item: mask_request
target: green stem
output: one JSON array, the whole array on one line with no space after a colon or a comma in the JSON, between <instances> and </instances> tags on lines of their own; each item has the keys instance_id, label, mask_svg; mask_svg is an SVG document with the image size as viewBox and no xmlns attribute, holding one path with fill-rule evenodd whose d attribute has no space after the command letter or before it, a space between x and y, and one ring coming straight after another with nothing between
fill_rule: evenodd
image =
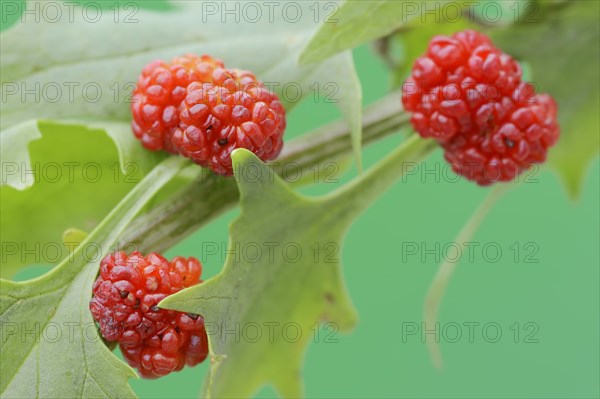
<instances>
[{"instance_id":1,"label":"green stem","mask_svg":"<svg viewBox=\"0 0 600 399\"><path fill-rule=\"evenodd\" d=\"M430 330L435 329L438 317L439 308L451 277L458 263L445 260L441 263L437 272L430 286L425 299L424 312L424 317L425 329ZM506 184L501 184L491 191L488 195L467 221L455 239L455 243L469 242L486 216L498 200L511 186ZM442 369L442 358L438 342L426 338L426 342L432 361L437 368Z\"/></svg>"},{"instance_id":2,"label":"green stem","mask_svg":"<svg viewBox=\"0 0 600 399\"><path fill-rule=\"evenodd\" d=\"M340 120L321 127L286 144L281 155L274 164L275 170L286 180L285 166L293 163L307 168L311 168L323 162L351 154L352 148L349 127L345 121ZM402 93L396 91L365 109L363 115L363 128L362 141L363 145L367 145L391 134L396 133L403 127L407 126L410 118L402 109L399 99Z\"/></svg>"},{"instance_id":3,"label":"green stem","mask_svg":"<svg viewBox=\"0 0 600 399\"><path fill-rule=\"evenodd\" d=\"M351 213L357 216L365 210L403 176L407 168L421 161L438 146L434 140L423 140L417 135L412 135L397 148L380 161L374 166L354 180L328 196L328 206L335 215ZM349 220L354 218L345 218Z\"/></svg>"}]
</instances>

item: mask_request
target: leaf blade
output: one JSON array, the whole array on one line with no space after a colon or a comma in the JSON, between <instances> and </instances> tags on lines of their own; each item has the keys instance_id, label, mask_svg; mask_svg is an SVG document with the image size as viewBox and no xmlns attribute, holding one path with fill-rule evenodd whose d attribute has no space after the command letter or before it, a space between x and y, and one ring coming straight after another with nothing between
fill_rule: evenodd
<instances>
[{"instance_id":1,"label":"leaf blade","mask_svg":"<svg viewBox=\"0 0 600 399\"><path fill-rule=\"evenodd\" d=\"M130 133L128 124L112 122L84 125L78 122L58 123L51 121L30 121L8 129L0 134L2 141L2 161L4 181L9 184L0 187L2 198L0 205L0 230L4 244L0 277L9 278L22 266L30 264L57 264L72 252L73 246L63 246L61 236L67 228L75 227L88 231L92 230L146 173L165 156L145 150Z\"/></svg>"},{"instance_id":2,"label":"leaf blade","mask_svg":"<svg viewBox=\"0 0 600 399\"><path fill-rule=\"evenodd\" d=\"M413 9L415 2L395 1L345 1L328 20L332 22L325 21L303 51L300 57L300 63L305 64L321 61L335 54L391 33L417 14L419 8ZM406 15L407 8L411 8L411 15Z\"/></svg>"},{"instance_id":3,"label":"leaf blade","mask_svg":"<svg viewBox=\"0 0 600 399\"><path fill-rule=\"evenodd\" d=\"M14 327L7 336L7 330L3 328L0 348L2 381L0 381L0 392L7 397L29 397L31 393L31 376L36 376L36 396L49 397L75 397L87 394L94 396L123 397L135 397L126 380L135 376L133 370L113 356L99 338L94 322L87 306L91 293L91 287L98 270L97 260L86 251L86 245L92 245L100 259L147 201L183 167L185 160L172 157L168 159L144 179L77 248L72 257L64 260L60 265L44 275L29 281L17 283L1 279L0 320L4 326ZM36 327L33 337L25 335L25 339L17 334L17 328L26 328L27 324L34 322ZM49 325L58 328L58 336L48 335ZM93 339L89 343L86 334L92 334Z\"/></svg>"},{"instance_id":4,"label":"leaf blade","mask_svg":"<svg viewBox=\"0 0 600 399\"><path fill-rule=\"evenodd\" d=\"M303 391L300 373L304 350L310 339L309 329L324 317L336 323L342 331L347 331L355 325L357 317L345 286L337 257L330 262L309 257L290 262L279 250L272 253L261 251L251 261L236 258L231 252L221 273L217 277L164 299L158 306L202 314L208 331L212 358L223 360L212 366L205 392L209 397L248 397L266 383L271 382L284 397L298 397ZM244 150L236 150L232 156L241 195L241 216L231 224L230 248L249 248L257 243L290 244L308 251L313 243L338 245L348 224L346 220L334 221L323 217L323 202L303 197L290 190L276 175L253 154ZM220 325L225 329L237 325L242 329L252 326L291 326L303 332L295 342L286 342L283 331L275 332L272 338L249 342L222 341L215 329ZM287 223L295 225L295 229L288 229L272 222L285 216Z\"/></svg>"}]
</instances>

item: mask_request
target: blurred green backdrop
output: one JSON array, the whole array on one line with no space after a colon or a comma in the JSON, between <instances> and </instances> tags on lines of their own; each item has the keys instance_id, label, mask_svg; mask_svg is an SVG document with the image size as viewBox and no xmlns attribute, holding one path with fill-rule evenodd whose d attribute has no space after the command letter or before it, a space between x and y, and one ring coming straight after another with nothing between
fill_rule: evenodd
<instances>
[{"instance_id":1,"label":"blurred green backdrop","mask_svg":"<svg viewBox=\"0 0 600 399\"><path fill-rule=\"evenodd\" d=\"M356 331L349 335L336 334L330 343L322 338L332 330L322 330L320 342L311 344L306 354L304 377L307 397L358 398L373 397L440 398L600 398L599 294L600 190L600 163L595 160L587 176L581 197L575 201L570 200L556 175L544 167L534 175L534 181L521 184L508 192L494 208L472 240L474 250L470 260L462 243L463 259L452 280L440 312L440 342L445 364L443 371L436 370L430 360L420 332L424 296L440 261L429 251L455 256L449 246L464 223L489 191L455 178L445 167L439 150L418 170L392 189L354 224L341 251L346 280L360 318ZM196 398L208 368L207 363L157 380L131 380L134 389L141 398ZM201 254L202 242L226 243L228 225L238 212L231 211L167 252L167 256L183 255L199 257L204 264L204 278L217 274L222 265L221 256ZM385 66L368 47L362 47L353 52L362 83L365 104L370 104L387 93L391 77ZM294 137L340 117L333 105L307 98L289 114L287 138ZM370 165L399 143L400 137L396 135L364 149L365 165ZM322 184L302 189L305 194L318 195L334 189L338 184ZM39 274L42 268L32 267L20 272L15 279L23 280ZM258 397L272 397L276 394L269 386L258 392ZM337 176L341 184L357 174L352 170ZM144 7L163 9L164 4L141 2ZM408 329L417 326L417 334L407 335ZM474 330L470 341L468 326L472 323ZM419 249L411 255L402 249ZM462 336L455 339L458 324Z\"/></svg>"}]
</instances>

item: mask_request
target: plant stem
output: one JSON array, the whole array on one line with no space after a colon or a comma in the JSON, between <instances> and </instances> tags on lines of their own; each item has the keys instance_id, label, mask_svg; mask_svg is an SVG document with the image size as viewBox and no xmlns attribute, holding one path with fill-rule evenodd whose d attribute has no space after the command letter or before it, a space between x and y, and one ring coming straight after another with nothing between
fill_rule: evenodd
<instances>
[{"instance_id":1,"label":"plant stem","mask_svg":"<svg viewBox=\"0 0 600 399\"><path fill-rule=\"evenodd\" d=\"M437 144L432 140L423 140L417 135L412 135L397 148L381 160L377 164L354 180L328 196L328 207L337 215L350 213L357 216L364 211L379 197L384 193L403 176L408 166L413 166L422 160L436 148Z\"/></svg>"},{"instance_id":2,"label":"plant stem","mask_svg":"<svg viewBox=\"0 0 600 399\"><path fill-rule=\"evenodd\" d=\"M129 227L121 239L122 245L132 244L137 249L143 252L154 251L164 251L183 239L203 225L235 206L239 199L238 189L233 178L226 178L213 175L199 168L199 175L192 183L144 214L140 215ZM271 166L283 179L296 178L299 170L304 176L322 168L332 161L353 154L349 128L344 121L338 121L319 128L286 144L281 155ZM394 133L408 125L409 117L402 109L400 102L400 92L396 91L374 104L366 108L363 115L363 145L369 144ZM306 184L315 180L302 178L297 184ZM293 164L294 168L286 167Z\"/></svg>"},{"instance_id":3,"label":"plant stem","mask_svg":"<svg viewBox=\"0 0 600 399\"><path fill-rule=\"evenodd\" d=\"M319 128L312 132L293 140L286 144L280 157L275 163L275 170L286 180L285 166L291 163L310 168L320 163L351 154L352 150L351 146L350 131L345 121L337 121ZM409 117L402 109L400 102L400 92L396 91L374 104L366 108L363 115L363 128L362 141L363 145L370 144L384 137L397 132L408 124Z\"/></svg>"},{"instance_id":4,"label":"plant stem","mask_svg":"<svg viewBox=\"0 0 600 399\"><path fill-rule=\"evenodd\" d=\"M428 331L435 328L438 316L439 308L451 277L458 263L445 260L441 263L437 272L430 286L425 299L424 314L424 319L425 327ZM459 233L454 242L459 244L467 242L471 239L482 222L497 201L502 195L511 186L506 184L501 184L492 190L467 221ZM426 338L426 343L429 350L432 361L437 368L442 369L442 358L438 342Z\"/></svg>"}]
</instances>

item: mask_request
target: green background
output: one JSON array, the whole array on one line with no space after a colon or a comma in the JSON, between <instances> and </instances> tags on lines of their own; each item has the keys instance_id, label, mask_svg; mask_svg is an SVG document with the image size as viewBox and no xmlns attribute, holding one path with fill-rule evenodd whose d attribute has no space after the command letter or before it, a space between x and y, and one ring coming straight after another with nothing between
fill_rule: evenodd
<instances>
[{"instance_id":1,"label":"green background","mask_svg":"<svg viewBox=\"0 0 600 399\"><path fill-rule=\"evenodd\" d=\"M445 366L442 372L434 368L419 334L403 338L403 323L421 323L424 296L439 263L435 255L402 255L403 244L412 243L431 249L452 242L464 223L489 191L455 178L443 162L439 150L415 174L408 176L385 195L354 224L341 248L347 284L360 318L356 331L348 335L336 334L332 343L323 339L330 330L321 330L320 341L309 346L303 373L307 397L399 397L438 398L575 397L596 398L600 396L599 302L600 181L599 164L596 158L586 178L581 197L574 201L569 199L559 178L546 167L533 176L537 181L520 184L504 195L488 216L472 241L478 244L471 262L463 259L452 279L440 312L440 326L456 323L462 326L462 337L456 344L440 339ZM131 380L134 390L142 398L196 397L208 368L206 363L157 380ZM168 257L177 255L196 256L203 261L205 279L216 274L222 266L221 256L201 254L202 242L227 243L227 227L238 211L232 211L210 224L167 252ZM365 105L373 102L388 92L390 73L369 47L362 47L353 52L363 87ZM308 97L289 114L288 139L340 117L333 105ZM365 166L372 164L400 142L397 135L364 149ZM499 323L502 335L497 343L487 342L480 327L487 323ZM322 184L302 189L305 194L318 195L334 189L337 184ZM41 271L34 267L20 272L16 279L28 279ZM531 342L526 342L528 321L539 327ZM470 343L465 322L480 323ZM357 174L352 168L338 177L341 184ZM272 397L276 394L269 386L258 392L258 397ZM526 263L526 256L532 248L539 249L533 257L538 263ZM519 323L520 335L514 343L514 323ZM515 242L521 248L516 260L514 249ZM494 248L500 247L503 253L497 257Z\"/></svg>"}]
</instances>

